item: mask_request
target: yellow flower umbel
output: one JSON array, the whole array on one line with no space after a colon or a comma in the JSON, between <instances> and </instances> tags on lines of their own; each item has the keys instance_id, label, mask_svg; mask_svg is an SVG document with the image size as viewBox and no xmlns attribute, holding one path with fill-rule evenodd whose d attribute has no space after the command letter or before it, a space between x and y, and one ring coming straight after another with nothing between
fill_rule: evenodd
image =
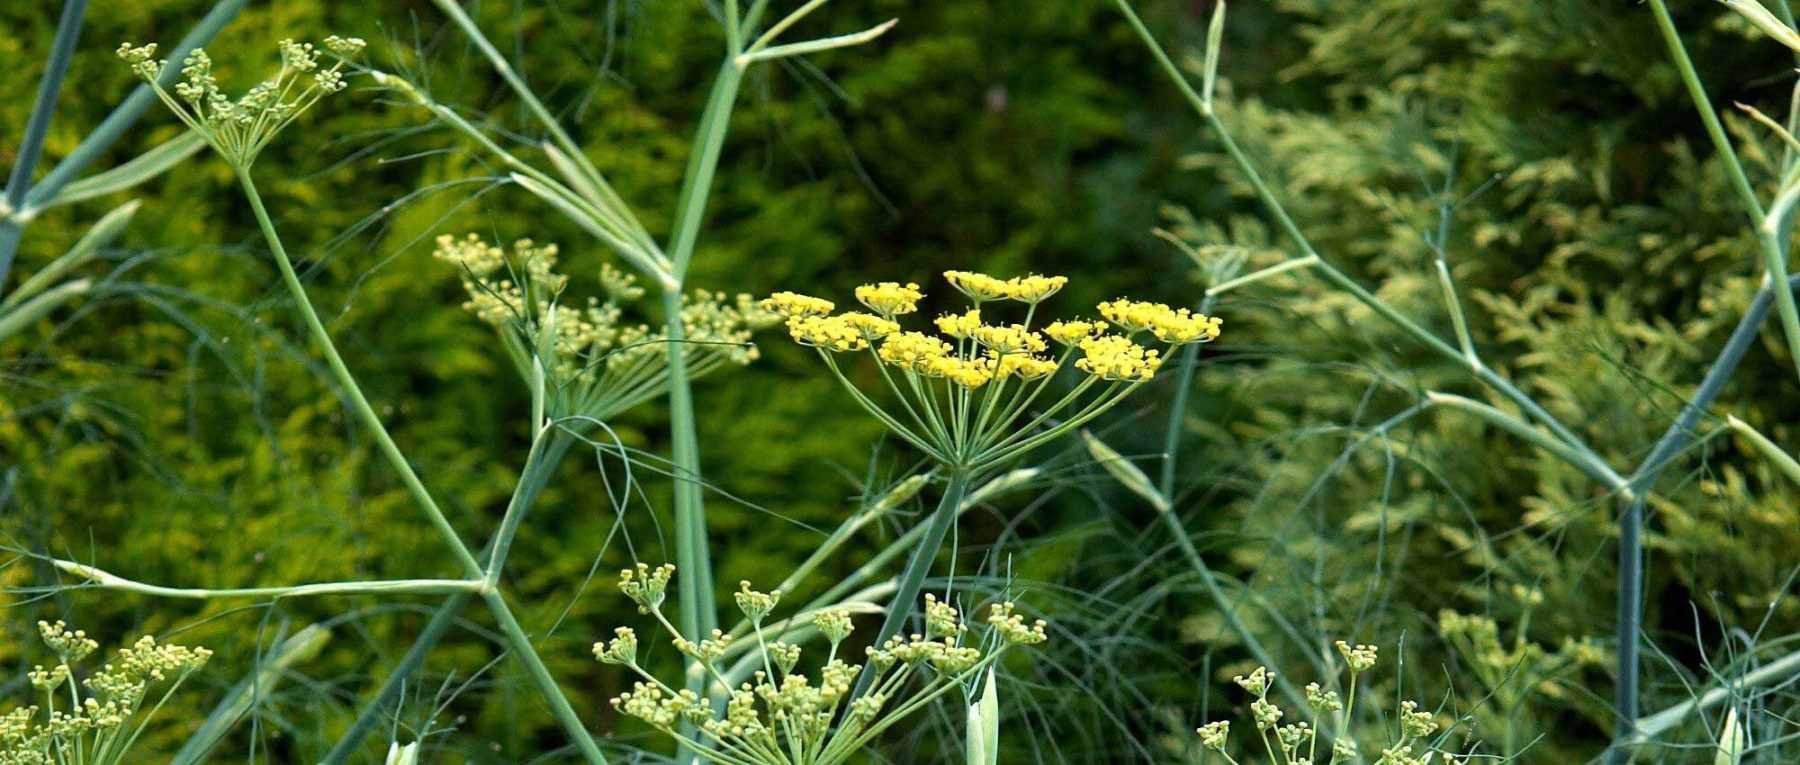
<instances>
[{"instance_id":1,"label":"yellow flower umbel","mask_svg":"<svg viewBox=\"0 0 1800 765\"><path fill-rule=\"evenodd\" d=\"M621 572L620 589L671 636L675 650L696 660L716 689L725 689L726 701L722 714L697 693L659 679L639 663L640 638L634 628L618 627L609 640L593 643L593 654L601 663L623 667L642 680L610 701L614 708L676 739L704 761L726 765L833 765L866 759L863 749L873 738L952 690L965 687L1014 648L1042 644L1048 639L1043 620L1026 621L1011 602L995 602L987 608L985 636L977 640L957 608L930 595L924 596L924 633L880 640L863 651L860 664L840 648L855 628L848 609L827 607L811 611L808 620L822 646L803 650L800 640L806 636L791 616L764 627L781 600L781 591L759 592L743 581L734 598L750 629L718 632L696 643L685 638L660 609L672 567L651 568L641 565ZM866 669L873 681L860 690L854 683ZM655 582L654 598L644 593L648 581ZM693 726L691 736L682 730L683 723Z\"/></svg>"},{"instance_id":2,"label":"yellow flower umbel","mask_svg":"<svg viewBox=\"0 0 1800 765\"><path fill-rule=\"evenodd\" d=\"M668 354L676 351L661 332L626 320L626 314L645 293L632 276L604 264L597 279L606 297L588 297L583 306L566 305L563 298L570 279L556 271L558 248L553 244L540 246L528 239L516 241L510 252L471 233L465 237L439 236L433 256L459 268L468 297L463 307L497 329L519 373L531 384L542 383L546 414L557 418L574 416L607 419L625 409L661 394L666 389ZM683 299L681 314L685 335L678 352L685 353L691 379L727 364L748 364L759 356L751 333L777 323L778 317L745 294L733 297L698 289Z\"/></svg>"},{"instance_id":3,"label":"yellow flower umbel","mask_svg":"<svg viewBox=\"0 0 1800 765\"><path fill-rule=\"evenodd\" d=\"M212 655L210 650L156 642L151 636L142 637L129 648L120 649L96 671L79 680L73 667L98 648L98 642L60 622L38 622L39 635L58 660L52 667L35 666L26 676L43 706L22 706L0 717L0 763L106 765L140 761L148 756L131 750L155 714L188 676L205 665ZM68 702L68 709L59 709L58 698Z\"/></svg>"},{"instance_id":4,"label":"yellow flower umbel","mask_svg":"<svg viewBox=\"0 0 1800 765\"><path fill-rule=\"evenodd\" d=\"M187 126L197 132L235 168L246 170L275 136L324 96L341 91L346 85L341 71L350 57L361 51L365 44L360 38L329 36L321 44L337 60L321 67L320 52L312 43L300 43L289 39L279 42L281 66L272 77L256 85L235 100L221 93L212 69L212 61L204 49L194 48L182 63L182 78L171 95L157 82L170 63L155 59L156 44L136 46L123 42L116 51L138 77L148 82L158 96Z\"/></svg>"},{"instance_id":5,"label":"yellow flower umbel","mask_svg":"<svg viewBox=\"0 0 1800 765\"><path fill-rule=\"evenodd\" d=\"M791 338L815 349L860 403L902 438L958 472L971 474L1008 460L1083 425L1153 377L1174 347L1211 341L1219 335L1220 320L1160 304L1122 299L1099 304L1100 314L1123 333L1113 334L1099 321L1057 321L1039 331L1031 327L1039 304L1066 285L1065 277L1035 275L1006 279L971 272L949 271L944 277L975 304L966 311L940 316L932 322L940 335L902 330L895 317L915 311L923 295L915 284L881 283L856 288L856 298L875 313L834 313L831 301L783 292L765 301L766 308L785 316ZM839 354L869 352L898 407L881 404L851 383L840 367ZM1066 394L1045 408L1033 409L1060 369L1070 365L1084 375ZM1006 302L1023 304L1022 323L998 323ZM1140 346L1140 337L1160 347Z\"/></svg>"}]
</instances>

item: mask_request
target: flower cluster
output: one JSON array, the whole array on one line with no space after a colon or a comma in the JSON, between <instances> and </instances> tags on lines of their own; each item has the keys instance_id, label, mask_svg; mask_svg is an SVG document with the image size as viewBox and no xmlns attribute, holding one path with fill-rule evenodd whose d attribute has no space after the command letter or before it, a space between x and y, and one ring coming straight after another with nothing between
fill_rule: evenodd
<instances>
[{"instance_id":1,"label":"flower cluster","mask_svg":"<svg viewBox=\"0 0 1800 765\"><path fill-rule=\"evenodd\" d=\"M1034 275L1005 279L968 271L947 271L944 278L975 304L968 309L934 318L935 334L904 330L896 318L916 311L925 294L913 283L884 282L856 287L855 296L869 310L834 313L833 301L782 291L762 302L765 308L784 317L791 338L816 350L861 404L901 437L945 463L971 469L1002 462L1079 426L1116 403L1134 387L1153 378L1171 348L1217 339L1221 320L1160 304L1120 298L1097 306L1105 321L1065 320L1034 330L1031 323L1040 304L1066 286L1066 277ZM872 355L900 409L885 408L851 384L839 367L838 354L866 352ZM1020 424L1060 369L1068 365L1085 374L1068 395ZM1023 322L994 321L998 301L1024 304ZM1135 338L1142 335L1167 347L1144 347ZM1083 404L1083 395L1097 385L1097 394ZM1052 355L1052 340L1061 348Z\"/></svg>"},{"instance_id":2,"label":"flower cluster","mask_svg":"<svg viewBox=\"0 0 1800 765\"><path fill-rule=\"evenodd\" d=\"M170 62L155 59L157 46L122 43L116 51L138 77L148 82L164 103L236 168L247 169L272 139L321 98L346 88L342 68L366 46L362 39L330 36L321 43L334 59L328 66L321 62L321 52L314 44L285 39L279 43L281 66L275 73L234 100L220 91L211 60L205 49L194 48L181 63L181 79L170 94L159 83Z\"/></svg>"},{"instance_id":3,"label":"flower cluster","mask_svg":"<svg viewBox=\"0 0 1800 765\"><path fill-rule=\"evenodd\" d=\"M58 660L52 667L36 666L27 674L31 685L43 696L44 706L19 707L0 717L0 765L108 764L123 762L131 744L148 724L150 717L188 675L204 666L212 655L207 649L160 643L145 635L129 648L119 650L113 660L78 684L72 682L73 666L97 649L99 643L60 622L38 622L40 636ZM160 683L169 683L159 700L145 704L148 689ZM70 709L57 709L58 698L68 698Z\"/></svg>"},{"instance_id":4,"label":"flower cluster","mask_svg":"<svg viewBox=\"0 0 1800 765\"><path fill-rule=\"evenodd\" d=\"M1359 675L1373 668L1377 661L1377 646L1336 642L1348 676L1349 702L1341 701L1338 693L1313 682L1305 687L1306 708L1314 722L1302 720L1282 724L1286 712L1268 699L1277 679L1275 673L1259 666L1247 675L1235 675L1233 682L1253 697L1249 706L1257 736L1270 765L1313 765L1318 762L1318 722L1353 718ZM1421 765L1464 761L1460 754L1440 749L1431 737L1440 729L1436 713L1421 710L1415 702L1408 700L1400 702L1397 736L1381 749L1374 765ZM1238 763L1229 750L1230 722L1214 720L1196 729L1201 748L1222 754L1228 763ZM1329 763L1357 762L1357 746L1347 735L1332 742Z\"/></svg>"},{"instance_id":5,"label":"flower cluster","mask_svg":"<svg viewBox=\"0 0 1800 765\"><path fill-rule=\"evenodd\" d=\"M530 381L540 365L546 377L547 410L553 416L581 415L602 420L666 390L668 353L683 352L692 378L729 364L746 365L759 357L752 333L775 324L779 316L745 294L731 296L699 289L683 298L680 313L684 333L680 343L672 342L664 330L625 320L644 294L635 277L604 264L597 278L603 296L589 296L582 305L570 305L563 301L570 279L557 271L559 247L521 238L508 250L471 233L461 238L445 234L437 239L434 257L455 267L463 276L466 310L497 328L521 376Z\"/></svg>"},{"instance_id":6,"label":"flower cluster","mask_svg":"<svg viewBox=\"0 0 1800 765\"><path fill-rule=\"evenodd\" d=\"M857 759L865 745L885 730L988 669L1010 648L1045 642L1045 622L1026 623L1010 602L989 608L986 650L969 641L969 630L958 609L929 595L925 597L926 632L893 638L864 650L863 663L850 663L839 651L854 628L850 612L842 607L813 610L806 621L828 644L813 673L802 672L803 646L785 640L805 634L794 616L782 621L773 635L764 631L765 621L780 602L780 591L762 592L743 581L734 598L749 627L742 635L717 632L697 644L682 637L660 609L673 567L652 568L641 564L620 574L620 590L673 636L671 641L682 654L694 657L726 699L722 715L696 693L661 681L638 663L639 636L629 627L619 627L610 640L593 644L594 656L603 663L626 667L642 679L610 702L615 709L675 738L708 762L736 765L836 765ZM865 671L873 677L862 693L853 692ZM683 722L694 727L693 737L680 732ZM906 691L916 680L921 686L909 695Z\"/></svg>"}]
</instances>

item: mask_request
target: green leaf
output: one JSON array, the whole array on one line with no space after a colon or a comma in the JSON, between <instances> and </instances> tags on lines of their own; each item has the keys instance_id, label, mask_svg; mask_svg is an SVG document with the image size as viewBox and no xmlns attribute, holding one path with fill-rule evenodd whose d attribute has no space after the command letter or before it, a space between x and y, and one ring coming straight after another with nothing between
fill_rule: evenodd
<instances>
[{"instance_id":1,"label":"green leaf","mask_svg":"<svg viewBox=\"0 0 1800 765\"><path fill-rule=\"evenodd\" d=\"M997 765L999 754L999 722L998 695L994 672L991 666L986 673L986 678L980 699L968 708L967 726L966 765Z\"/></svg>"},{"instance_id":2,"label":"green leaf","mask_svg":"<svg viewBox=\"0 0 1800 765\"><path fill-rule=\"evenodd\" d=\"M170 761L170 765L192 765L203 762L229 731L247 714L254 704L266 698L288 668L316 656L330 640L332 631L318 624L311 624L285 640L256 668L255 672L241 680L214 709L201 726Z\"/></svg>"},{"instance_id":3,"label":"green leaf","mask_svg":"<svg viewBox=\"0 0 1800 765\"><path fill-rule=\"evenodd\" d=\"M1116 451L1084 430L1082 435L1089 451L1096 461L1126 488L1146 499L1160 512L1169 512L1171 508L1170 504L1155 487L1145 473L1133 463L1127 460Z\"/></svg>"},{"instance_id":4,"label":"green leaf","mask_svg":"<svg viewBox=\"0 0 1800 765\"><path fill-rule=\"evenodd\" d=\"M1752 446L1796 484L1800 484L1800 462L1758 431L1733 415L1727 415L1727 426L1750 442Z\"/></svg>"},{"instance_id":5,"label":"green leaf","mask_svg":"<svg viewBox=\"0 0 1800 765\"><path fill-rule=\"evenodd\" d=\"M1800 52L1800 34L1780 20L1756 0L1724 0L1725 5L1731 8L1778 42Z\"/></svg>"},{"instance_id":6,"label":"green leaf","mask_svg":"<svg viewBox=\"0 0 1800 765\"><path fill-rule=\"evenodd\" d=\"M1211 112L1221 49L1223 24L1226 11L1226 0L1219 0L1209 25L1205 58L1202 93L1202 102L1204 110Z\"/></svg>"},{"instance_id":7,"label":"green leaf","mask_svg":"<svg viewBox=\"0 0 1800 765\"><path fill-rule=\"evenodd\" d=\"M199 133L189 130L182 132L180 136L163 143L116 167L70 183L42 206L46 208L72 203L128 189L153 178L191 156L207 145Z\"/></svg>"},{"instance_id":8,"label":"green leaf","mask_svg":"<svg viewBox=\"0 0 1800 765\"><path fill-rule=\"evenodd\" d=\"M1738 724L1736 707L1732 707L1728 712L1720 736L1717 752L1714 758L1713 765L1738 765L1742 759L1744 744L1744 735Z\"/></svg>"},{"instance_id":9,"label":"green leaf","mask_svg":"<svg viewBox=\"0 0 1800 765\"><path fill-rule=\"evenodd\" d=\"M415 742L402 746L397 742L391 742L385 765L416 765L419 757L419 742Z\"/></svg>"},{"instance_id":10,"label":"green leaf","mask_svg":"<svg viewBox=\"0 0 1800 765\"><path fill-rule=\"evenodd\" d=\"M13 309L0 312L0 342L19 332L62 304L89 291L93 285L89 279L79 279L58 286Z\"/></svg>"},{"instance_id":11,"label":"green leaf","mask_svg":"<svg viewBox=\"0 0 1800 765\"><path fill-rule=\"evenodd\" d=\"M64 254L22 283L10 294L0 301L0 314L36 294L49 288L55 281L92 258L99 250L117 237L129 223L140 205L139 200L132 200L110 211Z\"/></svg>"}]
</instances>

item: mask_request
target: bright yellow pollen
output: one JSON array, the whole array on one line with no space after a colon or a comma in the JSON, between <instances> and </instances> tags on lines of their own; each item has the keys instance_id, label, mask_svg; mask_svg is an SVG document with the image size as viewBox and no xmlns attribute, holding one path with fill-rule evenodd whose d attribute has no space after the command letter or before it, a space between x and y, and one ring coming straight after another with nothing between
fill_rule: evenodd
<instances>
[{"instance_id":1,"label":"bright yellow pollen","mask_svg":"<svg viewBox=\"0 0 1800 765\"><path fill-rule=\"evenodd\" d=\"M975 328L973 336L980 345L1003 354L1010 354L1020 352L1038 353L1047 350L1047 344L1041 335L1027 329L1020 324L997 326L982 325Z\"/></svg>"},{"instance_id":2,"label":"bright yellow pollen","mask_svg":"<svg viewBox=\"0 0 1800 765\"><path fill-rule=\"evenodd\" d=\"M953 356L943 356L930 360L922 372L933 377L940 377L966 389L976 389L993 380L995 376L992 364L983 358L964 359Z\"/></svg>"},{"instance_id":3,"label":"bright yellow pollen","mask_svg":"<svg viewBox=\"0 0 1800 765\"><path fill-rule=\"evenodd\" d=\"M1007 281L981 273L962 271L946 271L943 276L957 289L978 302L1007 299L1011 296L1011 289Z\"/></svg>"},{"instance_id":4,"label":"bright yellow pollen","mask_svg":"<svg viewBox=\"0 0 1800 765\"><path fill-rule=\"evenodd\" d=\"M841 316L820 316L800 315L788 318L787 325L790 335L800 344L838 352L858 351L869 347L869 342L858 328Z\"/></svg>"},{"instance_id":5,"label":"bright yellow pollen","mask_svg":"<svg viewBox=\"0 0 1800 765\"><path fill-rule=\"evenodd\" d=\"M1181 345L1196 342L1209 342L1217 338L1221 331L1222 319L1201 314L1194 314L1184 307L1152 323L1150 330L1157 339L1175 345Z\"/></svg>"},{"instance_id":6,"label":"bright yellow pollen","mask_svg":"<svg viewBox=\"0 0 1800 765\"><path fill-rule=\"evenodd\" d=\"M857 332L867 341L872 342L896 333L900 331L898 324L890 319L859 312L847 312L837 317Z\"/></svg>"},{"instance_id":7,"label":"bright yellow pollen","mask_svg":"<svg viewBox=\"0 0 1800 765\"><path fill-rule=\"evenodd\" d=\"M956 314L941 316L936 319L935 323L939 330L945 334L958 339L965 339L971 337L981 326L980 309L972 309L962 314Z\"/></svg>"},{"instance_id":8,"label":"bright yellow pollen","mask_svg":"<svg viewBox=\"0 0 1800 765\"><path fill-rule=\"evenodd\" d=\"M1033 304L1043 301L1062 289L1069 282L1066 276L1045 276L1032 274L1024 277L1016 277L1006 281L1007 297L1017 301Z\"/></svg>"},{"instance_id":9,"label":"bright yellow pollen","mask_svg":"<svg viewBox=\"0 0 1800 765\"><path fill-rule=\"evenodd\" d=\"M916 371L925 371L934 360L951 356L953 349L949 344L938 338L922 333L909 331L891 335L885 338L878 350L879 359L890 365Z\"/></svg>"},{"instance_id":10,"label":"bright yellow pollen","mask_svg":"<svg viewBox=\"0 0 1800 765\"><path fill-rule=\"evenodd\" d=\"M1106 380L1141 382L1150 380L1161 365L1162 359L1159 351L1145 349L1127 338L1116 335L1107 335L1083 340L1079 345L1085 357L1076 361L1076 367L1094 376Z\"/></svg>"},{"instance_id":11,"label":"bright yellow pollen","mask_svg":"<svg viewBox=\"0 0 1800 765\"><path fill-rule=\"evenodd\" d=\"M1121 298L1099 304L1098 308L1105 318L1128 332L1149 331L1159 340L1176 345L1198 342L1209 342L1219 335L1222 323L1220 319L1193 312L1186 308L1174 309L1164 304Z\"/></svg>"},{"instance_id":12,"label":"bright yellow pollen","mask_svg":"<svg viewBox=\"0 0 1800 765\"><path fill-rule=\"evenodd\" d=\"M1000 355L990 350L987 359L996 365L995 376L1001 378L1016 376L1023 380L1032 380L1044 377L1055 372L1058 365L1052 360L1033 355L1015 354Z\"/></svg>"},{"instance_id":13,"label":"bright yellow pollen","mask_svg":"<svg viewBox=\"0 0 1800 765\"><path fill-rule=\"evenodd\" d=\"M789 318L804 316L826 316L836 307L832 301L791 292L784 291L774 293L762 302L763 307Z\"/></svg>"},{"instance_id":14,"label":"bright yellow pollen","mask_svg":"<svg viewBox=\"0 0 1800 765\"><path fill-rule=\"evenodd\" d=\"M1067 345L1075 345L1084 340L1098 334L1103 328L1101 324L1097 322L1074 320L1054 322L1044 329L1044 333L1060 344Z\"/></svg>"},{"instance_id":15,"label":"bright yellow pollen","mask_svg":"<svg viewBox=\"0 0 1800 765\"><path fill-rule=\"evenodd\" d=\"M858 286L854 292L856 298L871 310L884 317L891 317L916 311L918 302L924 297L917 283L908 283L904 285L894 282L882 282L875 284Z\"/></svg>"}]
</instances>

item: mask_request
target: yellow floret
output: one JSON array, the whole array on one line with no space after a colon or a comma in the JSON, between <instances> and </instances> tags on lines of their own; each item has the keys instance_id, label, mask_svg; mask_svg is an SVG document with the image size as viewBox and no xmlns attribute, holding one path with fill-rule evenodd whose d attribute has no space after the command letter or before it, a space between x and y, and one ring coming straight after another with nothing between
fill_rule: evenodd
<instances>
[{"instance_id":1,"label":"yellow floret","mask_svg":"<svg viewBox=\"0 0 1800 765\"><path fill-rule=\"evenodd\" d=\"M1150 380L1161 365L1162 359L1159 351L1146 349L1121 336L1107 335L1084 340L1079 345L1085 357L1075 362L1078 368L1103 380L1141 382Z\"/></svg>"},{"instance_id":2,"label":"yellow floret","mask_svg":"<svg viewBox=\"0 0 1800 765\"><path fill-rule=\"evenodd\" d=\"M978 302L1006 299L1011 297L1011 289L1007 281L981 273L962 271L946 271L943 276L957 289Z\"/></svg>"},{"instance_id":3,"label":"yellow floret","mask_svg":"<svg viewBox=\"0 0 1800 765\"><path fill-rule=\"evenodd\" d=\"M939 317L934 321L939 330L945 334L958 339L968 339L982 326L980 309L972 309L962 314L952 314Z\"/></svg>"},{"instance_id":4,"label":"yellow floret","mask_svg":"<svg viewBox=\"0 0 1800 765\"><path fill-rule=\"evenodd\" d=\"M950 345L937 337L917 332L902 332L886 337L877 352L882 361L891 365L917 371L925 371L934 360L950 356L952 349Z\"/></svg>"},{"instance_id":5,"label":"yellow floret","mask_svg":"<svg viewBox=\"0 0 1800 765\"><path fill-rule=\"evenodd\" d=\"M1044 329L1044 333L1057 342L1066 345L1076 345L1082 341L1098 334L1103 328L1101 324L1097 322L1075 320L1054 322Z\"/></svg>"},{"instance_id":6,"label":"yellow floret","mask_svg":"<svg viewBox=\"0 0 1800 765\"><path fill-rule=\"evenodd\" d=\"M859 333L866 340L872 342L899 332L899 325L895 322L886 318L859 312L847 312L837 317Z\"/></svg>"},{"instance_id":7,"label":"yellow floret","mask_svg":"<svg viewBox=\"0 0 1800 765\"><path fill-rule=\"evenodd\" d=\"M1019 352L1042 352L1047 349L1047 343L1038 333L1031 331L1020 325L993 326L983 325L976 327L972 336L983 346L1003 354L1009 354Z\"/></svg>"},{"instance_id":8,"label":"yellow floret","mask_svg":"<svg viewBox=\"0 0 1800 765\"><path fill-rule=\"evenodd\" d=\"M1018 301L1033 304L1040 302L1053 295L1065 286L1068 279L1062 276L1045 276L1033 274L1023 277L1016 277L1006 281L1008 297Z\"/></svg>"},{"instance_id":9,"label":"yellow floret","mask_svg":"<svg viewBox=\"0 0 1800 765\"><path fill-rule=\"evenodd\" d=\"M1014 354L1000 355L990 351L987 359L995 365L995 377L1000 378L1015 376L1023 380L1032 380L1044 377L1055 372L1058 366L1056 362L1039 356L1022 354Z\"/></svg>"},{"instance_id":10,"label":"yellow floret","mask_svg":"<svg viewBox=\"0 0 1800 765\"><path fill-rule=\"evenodd\" d=\"M791 292L784 291L775 293L762 301L763 307L789 318L805 316L826 316L836 307L832 301Z\"/></svg>"},{"instance_id":11,"label":"yellow floret","mask_svg":"<svg viewBox=\"0 0 1800 765\"><path fill-rule=\"evenodd\" d=\"M994 368L988 360L980 358L972 359L964 359L954 356L943 356L930 360L923 371L930 376L944 378L957 385L967 389L976 389L995 379Z\"/></svg>"},{"instance_id":12,"label":"yellow floret","mask_svg":"<svg viewBox=\"0 0 1800 765\"><path fill-rule=\"evenodd\" d=\"M900 284L895 282L881 282L877 284L859 286L854 290L856 298L871 310L885 318L917 311L917 302L924 297L917 283Z\"/></svg>"},{"instance_id":13,"label":"yellow floret","mask_svg":"<svg viewBox=\"0 0 1800 765\"><path fill-rule=\"evenodd\" d=\"M1209 342L1219 337L1222 322L1219 318L1193 313L1184 308L1172 312L1153 321L1149 329L1158 340L1176 345L1198 342Z\"/></svg>"},{"instance_id":14,"label":"yellow floret","mask_svg":"<svg viewBox=\"0 0 1800 765\"><path fill-rule=\"evenodd\" d=\"M793 339L801 344L837 352L846 352L862 350L869 347L869 342L853 324L841 316L802 316L789 317L787 326Z\"/></svg>"}]
</instances>

